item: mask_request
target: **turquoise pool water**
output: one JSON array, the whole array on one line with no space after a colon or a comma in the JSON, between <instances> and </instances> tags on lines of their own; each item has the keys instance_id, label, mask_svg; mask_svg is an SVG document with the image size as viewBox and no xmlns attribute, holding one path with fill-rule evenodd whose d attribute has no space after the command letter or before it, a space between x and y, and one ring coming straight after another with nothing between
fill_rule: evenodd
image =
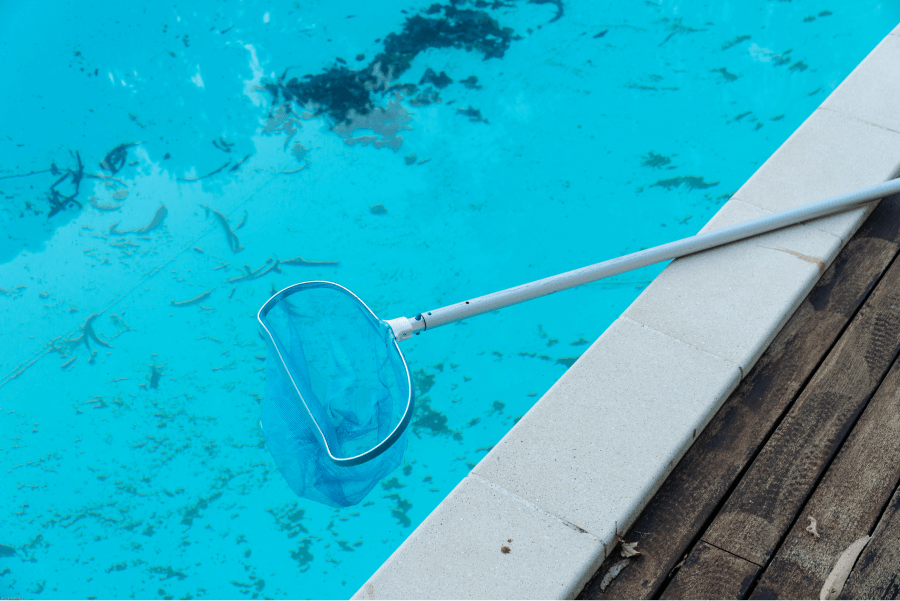
<instances>
[{"instance_id":1,"label":"turquoise pool water","mask_svg":"<svg viewBox=\"0 0 900 601\"><path fill-rule=\"evenodd\" d=\"M381 483L360 506L337 511L294 497L262 443L258 424L265 352L254 314L274 290L308 279L332 279L354 290L383 318L412 314L695 233L899 20L900 5L875 1L682 3L507 2L318 3L204 2L137 7L121 2L0 3L0 208L0 318L4 332L0 361L0 450L3 458L0 509L0 595L43 598L349 597L652 279L659 266L429 332L402 345L415 376L418 404L404 466ZM229 235L214 212L227 218Z\"/></svg>"}]
</instances>

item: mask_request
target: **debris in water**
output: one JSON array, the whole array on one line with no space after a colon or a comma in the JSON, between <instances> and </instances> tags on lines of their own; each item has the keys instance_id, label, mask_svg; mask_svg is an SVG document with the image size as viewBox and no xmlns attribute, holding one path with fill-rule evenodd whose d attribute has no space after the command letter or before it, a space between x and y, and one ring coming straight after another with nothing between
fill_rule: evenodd
<instances>
[{"instance_id":1,"label":"debris in water","mask_svg":"<svg viewBox=\"0 0 900 601\"><path fill-rule=\"evenodd\" d=\"M221 135L217 140L213 140L212 144L218 149L228 153L232 152L232 148L234 145L234 143L227 143Z\"/></svg>"},{"instance_id":2,"label":"debris in water","mask_svg":"<svg viewBox=\"0 0 900 601\"><path fill-rule=\"evenodd\" d=\"M308 551L312 545L312 541L308 538L304 538L300 542L298 550L289 552L291 556L298 564L299 569L298 571L302 573L308 570L310 566L309 564L314 558L313 554Z\"/></svg>"},{"instance_id":3,"label":"debris in water","mask_svg":"<svg viewBox=\"0 0 900 601\"><path fill-rule=\"evenodd\" d=\"M388 212L386 208L383 204L379 203L370 207L370 213L377 215L382 215Z\"/></svg>"},{"instance_id":4,"label":"debris in water","mask_svg":"<svg viewBox=\"0 0 900 601\"><path fill-rule=\"evenodd\" d=\"M197 304L205 300L210 296L214 289L212 289L188 300L182 301L176 301L173 299L171 299L170 304L176 307L182 307Z\"/></svg>"},{"instance_id":5,"label":"debris in water","mask_svg":"<svg viewBox=\"0 0 900 601\"><path fill-rule=\"evenodd\" d=\"M364 146L371 144L376 148L380 148L387 147L397 152L402 143L402 135L387 139L381 139L376 136L368 135L361 136L345 139L345 143L349 145L354 145L359 144Z\"/></svg>"},{"instance_id":6,"label":"debris in water","mask_svg":"<svg viewBox=\"0 0 900 601\"><path fill-rule=\"evenodd\" d=\"M660 180L650 186L653 187L664 187L668 191L674 188L678 188L684 184L688 190L701 189L706 189L718 185L719 182L705 182L703 177L693 176L681 176L668 179Z\"/></svg>"},{"instance_id":7,"label":"debris in water","mask_svg":"<svg viewBox=\"0 0 900 601\"><path fill-rule=\"evenodd\" d=\"M692 33L706 31L706 29L698 29L683 25L681 18L676 18L669 28L671 32L664 41L660 43L660 47L677 34Z\"/></svg>"},{"instance_id":8,"label":"debris in water","mask_svg":"<svg viewBox=\"0 0 900 601\"><path fill-rule=\"evenodd\" d=\"M162 373L160 366L152 365L150 367L151 371L147 378L149 382L149 388L154 389L158 389L160 380Z\"/></svg>"},{"instance_id":9,"label":"debris in water","mask_svg":"<svg viewBox=\"0 0 900 601\"><path fill-rule=\"evenodd\" d=\"M312 261L304 259L299 256L293 258L281 261L280 262L281 265L298 266L325 266L338 265L340 261Z\"/></svg>"},{"instance_id":10,"label":"debris in water","mask_svg":"<svg viewBox=\"0 0 900 601\"><path fill-rule=\"evenodd\" d=\"M547 23L552 23L559 20L564 14L564 8L562 0L529 0L529 3L534 4L552 4L556 6L556 15Z\"/></svg>"},{"instance_id":11,"label":"debris in water","mask_svg":"<svg viewBox=\"0 0 900 601\"><path fill-rule=\"evenodd\" d=\"M92 323L101 313L97 312L90 315L86 320L82 328L82 335L76 338L63 341L71 348L75 348L83 343L91 355L90 362L93 364L96 352L91 349L88 340L92 340L101 346L112 349L112 345L101 339L93 329Z\"/></svg>"},{"instance_id":12,"label":"debris in water","mask_svg":"<svg viewBox=\"0 0 900 601\"><path fill-rule=\"evenodd\" d=\"M286 170L280 171L277 173L282 174L294 174L304 170L308 165L310 163L308 163L296 169L292 170Z\"/></svg>"},{"instance_id":13,"label":"debris in water","mask_svg":"<svg viewBox=\"0 0 900 601\"><path fill-rule=\"evenodd\" d=\"M338 124L348 119L351 111L366 115L373 107L372 92L392 91L391 80L399 77L409 69L417 55L431 48L454 48L481 52L486 59L503 57L513 39L518 39L511 28L501 28L493 17L485 11L458 8L453 2L446 5L435 4L418 14L407 18L402 31L384 36L384 50L376 56L368 66L356 71L342 65L333 67L323 73L307 75L284 82L287 71L275 82L266 82L263 88L272 94L275 104L282 100L293 101L319 114L326 113ZM441 82L442 86L450 77L436 75L423 79ZM561 0L552 0L557 6L561 6Z\"/></svg>"},{"instance_id":14,"label":"debris in water","mask_svg":"<svg viewBox=\"0 0 900 601\"><path fill-rule=\"evenodd\" d=\"M738 80L739 76L730 72L724 67L718 69L714 69L709 72L714 73L719 73L723 78L727 82L732 82Z\"/></svg>"},{"instance_id":15,"label":"debris in water","mask_svg":"<svg viewBox=\"0 0 900 601\"><path fill-rule=\"evenodd\" d=\"M416 416L411 425L413 433L420 438L422 433L425 432L432 436L448 436L458 441L463 439L462 433L452 429L447 426L448 418L440 412L432 408L429 403L430 399L427 396L417 399Z\"/></svg>"},{"instance_id":16,"label":"debris in water","mask_svg":"<svg viewBox=\"0 0 900 601\"><path fill-rule=\"evenodd\" d=\"M251 154L248 154L238 161L231 167L230 167L229 171L234 172L235 172L250 158Z\"/></svg>"},{"instance_id":17,"label":"debris in water","mask_svg":"<svg viewBox=\"0 0 900 601\"><path fill-rule=\"evenodd\" d=\"M116 222L110 226L109 233L113 235L138 234L143 234L151 231L159 227L164 220L167 214L167 207L162 203L151 220L146 226L137 229L129 230L117 230L117 227L120 222Z\"/></svg>"},{"instance_id":18,"label":"debris in water","mask_svg":"<svg viewBox=\"0 0 900 601\"><path fill-rule=\"evenodd\" d=\"M393 517L397 519L397 523L405 527L411 527L411 520L408 515L408 511L412 508L412 503L407 500L402 498L398 493L388 494L382 497L394 500L396 504L396 508L391 511Z\"/></svg>"},{"instance_id":19,"label":"debris in water","mask_svg":"<svg viewBox=\"0 0 900 601\"><path fill-rule=\"evenodd\" d=\"M427 87L417 96L409 100L410 105L418 107L421 106L425 106L441 102L441 98L438 92L431 87Z\"/></svg>"},{"instance_id":20,"label":"debris in water","mask_svg":"<svg viewBox=\"0 0 900 601\"><path fill-rule=\"evenodd\" d=\"M104 204L99 202L96 196L92 195L89 200L92 207L102 211L112 211L120 209L125 203L116 203Z\"/></svg>"},{"instance_id":21,"label":"debris in water","mask_svg":"<svg viewBox=\"0 0 900 601\"><path fill-rule=\"evenodd\" d=\"M395 100L389 100L386 107L377 106L365 113L360 113L352 109L347 113L346 119L333 127L333 131L343 138L347 144L352 145L358 143L366 145L370 143L377 148L388 147L398 150L403 141L400 131L412 129L409 123L413 119L395 96ZM352 137L356 130L371 130L375 134Z\"/></svg>"},{"instance_id":22,"label":"debris in water","mask_svg":"<svg viewBox=\"0 0 900 601\"><path fill-rule=\"evenodd\" d=\"M558 358L555 364L560 364L564 365L569 369L581 356L576 356L574 357L566 357Z\"/></svg>"},{"instance_id":23,"label":"debris in water","mask_svg":"<svg viewBox=\"0 0 900 601\"><path fill-rule=\"evenodd\" d=\"M647 155L642 157L642 166L654 168L661 168L671 163L671 158L657 153L651 150Z\"/></svg>"},{"instance_id":24,"label":"debris in water","mask_svg":"<svg viewBox=\"0 0 900 601\"><path fill-rule=\"evenodd\" d=\"M129 143L127 144L120 144L108 153L99 163L100 167L108 171L113 175L114 175L125 166L127 159L127 149L137 145L136 143Z\"/></svg>"},{"instance_id":25,"label":"debris in water","mask_svg":"<svg viewBox=\"0 0 900 601\"><path fill-rule=\"evenodd\" d=\"M84 168L78 150L73 153L70 149L70 154L77 160L77 170L67 169L65 173L51 185L46 199L50 202L51 208L47 217L52 217L72 204L82 208L81 204L76 198L79 192L81 180L85 177ZM69 178L71 178L71 182L74 187L74 191L69 195L64 195L55 188ZM55 175L61 173L54 163L51 172Z\"/></svg>"},{"instance_id":26,"label":"debris in water","mask_svg":"<svg viewBox=\"0 0 900 601\"><path fill-rule=\"evenodd\" d=\"M420 369L413 372L413 382L417 391L417 396L426 394L433 386L435 382L435 374L426 372L424 369Z\"/></svg>"},{"instance_id":27,"label":"debris in water","mask_svg":"<svg viewBox=\"0 0 900 601\"><path fill-rule=\"evenodd\" d=\"M399 489L404 488L406 484L402 484L396 476L395 476L381 483L381 485L384 490Z\"/></svg>"},{"instance_id":28,"label":"debris in water","mask_svg":"<svg viewBox=\"0 0 900 601\"><path fill-rule=\"evenodd\" d=\"M199 181L206 178L210 177L219 173L228 167L231 163L231 161L228 161L220 167L204 175L196 177L176 178L176 181L191 182Z\"/></svg>"},{"instance_id":29,"label":"debris in water","mask_svg":"<svg viewBox=\"0 0 900 601\"><path fill-rule=\"evenodd\" d=\"M474 75L458 82L468 89L473 89L478 90L482 88L482 86L478 84L478 77Z\"/></svg>"},{"instance_id":30,"label":"debris in water","mask_svg":"<svg viewBox=\"0 0 900 601\"><path fill-rule=\"evenodd\" d=\"M207 205L199 205L205 209L207 218L211 212L220 224L225 232L227 241L232 251L236 253L244 248L239 242L238 238L231 229L226 216L217 210L211 208Z\"/></svg>"},{"instance_id":31,"label":"debris in water","mask_svg":"<svg viewBox=\"0 0 900 601\"><path fill-rule=\"evenodd\" d=\"M727 42L722 45L722 50L726 50L742 42L750 39L752 37L749 35L741 35Z\"/></svg>"},{"instance_id":32,"label":"debris in water","mask_svg":"<svg viewBox=\"0 0 900 601\"><path fill-rule=\"evenodd\" d=\"M226 280L226 283L232 283L245 280L250 280L259 278L274 270L278 273L281 273L280 264L278 258L274 259L274 264L272 258L269 258L264 265L256 270L252 270L249 265L245 265L244 267L246 274Z\"/></svg>"},{"instance_id":33,"label":"debris in water","mask_svg":"<svg viewBox=\"0 0 900 601\"><path fill-rule=\"evenodd\" d=\"M431 68L427 68L419 83L420 86L427 83L434 85L437 89L442 89L454 82L443 70L439 75Z\"/></svg>"},{"instance_id":34,"label":"debris in water","mask_svg":"<svg viewBox=\"0 0 900 601\"><path fill-rule=\"evenodd\" d=\"M306 157L310 150L302 144L298 142L293 145L291 151L292 155L296 158L298 162L308 161Z\"/></svg>"},{"instance_id":35,"label":"debris in water","mask_svg":"<svg viewBox=\"0 0 900 601\"><path fill-rule=\"evenodd\" d=\"M457 115L463 115L469 117L469 121L474 122L483 122L487 125L489 123L487 119L483 118L479 109L476 109L471 106L467 108L457 108Z\"/></svg>"}]
</instances>

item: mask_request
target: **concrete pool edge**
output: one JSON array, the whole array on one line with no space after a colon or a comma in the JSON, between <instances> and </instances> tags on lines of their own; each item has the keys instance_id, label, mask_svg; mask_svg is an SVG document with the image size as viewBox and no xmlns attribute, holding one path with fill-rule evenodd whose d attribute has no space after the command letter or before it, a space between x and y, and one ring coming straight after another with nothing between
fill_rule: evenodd
<instances>
[{"instance_id":1,"label":"concrete pool edge","mask_svg":"<svg viewBox=\"0 0 900 601\"><path fill-rule=\"evenodd\" d=\"M870 211L869 206L673 261L407 539L356 594L354 598L571 598L578 593L616 543L614 532L627 530L704 426L761 355ZM896 27L738 191L703 229L713 229L891 179L900 167L900 114L891 104L900 94L900 26Z\"/></svg>"}]
</instances>

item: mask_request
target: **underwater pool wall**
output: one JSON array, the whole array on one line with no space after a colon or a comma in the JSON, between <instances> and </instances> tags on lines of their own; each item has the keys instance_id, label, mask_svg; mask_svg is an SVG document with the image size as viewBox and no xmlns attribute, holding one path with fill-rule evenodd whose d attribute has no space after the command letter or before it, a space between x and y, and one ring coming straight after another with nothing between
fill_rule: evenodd
<instances>
[{"instance_id":1,"label":"underwater pool wall","mask_svg":"<svg viewBox=\"0 0 900 601\"><path fill-rule=\"evenodd\" d=\"M872 209L873 205L806 223L673 261L470 473L357 592L355 598L573 598L615 547L615 531L625 532L717 410L751 368ZM734 195L701 231L708 231L878 183L896 177L900 161L900 26L896 27Z\"/></svg>"}]
</instances>

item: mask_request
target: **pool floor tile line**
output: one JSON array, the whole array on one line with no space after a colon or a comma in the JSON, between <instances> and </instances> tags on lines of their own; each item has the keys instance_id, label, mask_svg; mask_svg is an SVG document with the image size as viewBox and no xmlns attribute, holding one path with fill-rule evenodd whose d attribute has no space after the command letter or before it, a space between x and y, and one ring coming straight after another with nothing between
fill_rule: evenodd
<instances>
[{"instance_id":1,"label":"pool floor tile line","mask_svg":"<svg viewBox=\"0 0 900 601\"><path fill-rule=\"evenodd\" d=\"M626 532L704 427L755 363L877 203L842 214L819 219L673 261L465 478L357 593L358 598L569 598L577 594L614 546L616 531ZM883 40L834 93L855 115L819 107L782 145L705 226L712 229L880 183L895 176L900 166L900 133L866 121L867 114L850 100L886 92L884 87L868 88L872 70L887 69L893 79L900 63L900 42ZM517 556L516 540L528 542ZM503 537L514 541L503 551Z\"/></svg>"}]
</instances>

